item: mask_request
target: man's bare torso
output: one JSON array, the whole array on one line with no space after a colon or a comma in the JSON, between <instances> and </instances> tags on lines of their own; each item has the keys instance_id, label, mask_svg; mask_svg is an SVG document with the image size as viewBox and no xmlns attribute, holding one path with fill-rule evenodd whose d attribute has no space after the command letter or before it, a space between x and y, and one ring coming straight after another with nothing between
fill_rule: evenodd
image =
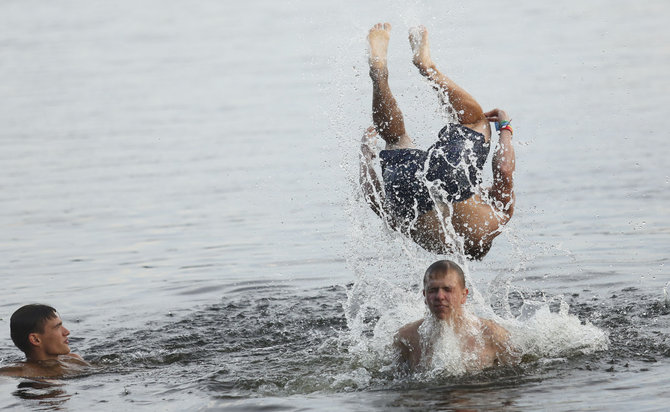
<instances>
[{"instance_id":1,"label":"man's bare torso","mask_svg":"<svg viewBox=\"0 0 670 412\"><path fill-rule=\"evenodd\" d=\"M503 363L508 363L512 356L510 350L508 332L501 326L490 320L475 318L469 321L467 327L460 327L456 334L457 339L460 347L453 349L460 351L464 358L470 359L466 366L467 370L482 370ZM395 339L395 346L399 350L401 359L412 371L424 369L426 365L430 365L435 348L433 346L435 342L428 341L420 332L420 327L424 324L424 319L406 325L399 330Z\"/></svg>"}]
</instances>

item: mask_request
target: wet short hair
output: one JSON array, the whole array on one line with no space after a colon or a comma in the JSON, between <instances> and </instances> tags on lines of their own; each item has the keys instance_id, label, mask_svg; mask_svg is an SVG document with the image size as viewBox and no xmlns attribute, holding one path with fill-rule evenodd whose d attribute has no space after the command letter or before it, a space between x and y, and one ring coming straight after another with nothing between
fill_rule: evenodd
<instances>
[{"instance_id":1,"label":"wet short hair","mask_svg":"<svg viewBox=\"0 0 670 412\"><path fill-rule=\"evenodd\" d=\"M465 281L465 277L464 273L462 269L459 265L454 262L450 260L439 260L430 265L427 269L424 275L423 282L424 289L431 278L436 277L434 276L439 275L444 276L451 272L455 273L458 277L462 288L466 287Z\"/></svg>"},{"instance_id":2,"label":"wet short hair","mask_svg":"<svg viewBox=\"0 0 670 412\"><path fill-rule=\"evenodd\" d=\"M31 348L28 338L31 333L43 333L45 324L47 320L55 318L58 315L56 309L50 306L41 304L28 304L20 308L13 313L10 320L10 330L11 338L15 345L27 355Z\"/></svg>"}]
</instances>

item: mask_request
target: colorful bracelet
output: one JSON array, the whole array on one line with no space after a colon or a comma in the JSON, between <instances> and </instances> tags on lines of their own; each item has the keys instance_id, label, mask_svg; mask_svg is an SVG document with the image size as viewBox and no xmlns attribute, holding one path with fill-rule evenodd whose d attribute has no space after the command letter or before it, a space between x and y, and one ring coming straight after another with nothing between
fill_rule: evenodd
<instances>
[{"instance_id":1,"label":"colorful bracelet","mask_svg":"<svg viewBox=\"0 0 670 412\"><path fill-rule=\"evenodd\" d=\"M509 120L504 120L499 122L495 122L495 125L496 131L499 131L507 126L511 123L511 119Z\"/></svg>"},{"instance_id":2,"label":"colorful bracelet","mask_svg":"<svg viewBox=\"0 0 670 412\"><path fill-rule=\"evenodd\" d=\"M506 130L509 131L513 136L513 130L511 126L509 123L505 125L501 127L500 126L499 132L502 132L502 130Z\"/></svg>"}]
</instances>

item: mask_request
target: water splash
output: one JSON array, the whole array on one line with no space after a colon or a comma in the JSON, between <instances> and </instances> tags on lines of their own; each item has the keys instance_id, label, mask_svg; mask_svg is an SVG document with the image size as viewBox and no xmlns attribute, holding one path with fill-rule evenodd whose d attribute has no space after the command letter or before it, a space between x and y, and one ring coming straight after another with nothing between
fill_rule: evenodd
<instances>
[{"instance_id":1,"label":"water splash","mask_svg":"<svg viewBox=\"0 0 670 412\"><path fill-rule=\"evenodd\" d=\"M503 320L504 324L510 332L513 344L517 348L524 354L539 358L556 358L573 356L581 354L591 354L597 351L602 351L608 348L609 340L605 332L588 322L583 323L577 316L569 314L569 306L565 301L560 301L560 308L558 312L551 312L548 302L534 301L528 301L521 307L521 314L515 319Z\"/></svg>"},{"instance_id":2,"label":"water splash","mask_svg":"<svg viewBox=\"0 0 670 412\"><path fill-rule=\"evenodd\" d=\"M458 350L454 350L454 348L460 348L461 344L460 340L452 328L448 323L439 320L432 316L427 316L425 320L419 328L419 334L423 345L422 362L419 368L428 372L427 377L444 374L445 372L451 375L460 375L464 374L469 370L473 370L478 360L475 353ZM473 330L470 332L474 335L477 331Z\"/></svg>"},{"instance_id":3,"label":"water splash","mask_svg":"<svg viewBox=\"0 0 670 412\"><path fill-rule=\"evenodd\" d=\"M340 59L351 64L335 64L334 67L358 67L357 76L341 72L333 90L357 90L355 95L345 94L331 113L332 128L343 149L342 169L349 184L350 192L343 196L349 202L344 206L351 223L347 244L346 261L356 280L347 289L347 296L342 304L347 328L338 340L354 358L356 367L335 379L334 385L341 388L364 386L369 377L392 370L390 345L397 330L404 325L427 315L422 295L422 275L426 267L436 260L448 257L463 266L470 292L466 308L472 314L494 320L509 329L514 343L525 353L538 357L571 356L578 353L592 353L607 347L607 336L595 326L583 322L570 312L566 304L552 310L552 301L530 299L531 293L523 292L519 285L524 281L517 276L535 260L552 251L531 252L542 246L525 244L518 234L506 227L503 231L517 248L510 258L515 260L513 273L502 274L480 290L473 278L479 279L490 274L477 273L472 276L460 242L458 251L449 256L428 253L403 235L392 230L372 212L362 199L358 181L358 145L354 136L360 136L371 120L359 114L369 112L369 102L360 100L369 98L369 80L364 74L365 26L354 42L361 52L353 55L350 47L341 49ZM431 91L422 79L412 94L427 94L408 106L401 102L411 126L418 143L426 136L436 136L432 130L435 114L426 112L426 99L432 99L440 118L448 122L457 117L446 96L428 96ZM431 15L428 4L418 1L398 3L394 15L408 27L430 21L421 12ZM436 356L428 368L436 373L456 376L463 373L465 355L450 351L446 351ZM448 219L440 219L445 222L444 231L459 241ZM440 335L446 349L451 346L447 331ZM393 91L400 100L407 97L403 90L397 89ZM390 53L394 70L402 66L393 58L394 48ZM398 35L401 25L394 24L394 36ZM558 332L561 339L551 340ZM431 191L434 200L440 199ZM432 119L424 121L428 114ZM381 176L377 165L375 171Z\"/></svg>"},{"instance_id":4,"label":"water splash","mask_svg":"<svg viewBox=\"0 0 670 412\"><path fill-rule=\"evenodd\" d=\"M443 325L435 324L426 310L421 293L423 272L428 265L439 259L448 258L458 263L464 270L471 294L465 307L468 313L496 321L508 329L513 347L522 355L528 355L532 358L552 359L592 353L607 349L609 342L607 335L601 330L588 322L582 323L578 317L569 313L569 305L561 300L556 311L550 310L554 300L532 299L531 294L514 285L520 281L512 276L501 277L488 284L487 294L482 293L473 281L462 244L449 219L441 219L444 233L449 233L459 247L452 256L437 256L420 248L409 238L391 230L372 215L360 198L353 196L349 211L352 223L351 251L347 259L355 274L356 280L348 290L344 308L349 331L350 352L357 356L367 370L388 370L394 366L389 364L389 348L397 331L400 327L418 319L425 319L422 330L427 341L436 342L439 349L424 368L427 372L422 374L422 379L438 376L459 376L474 369L472 355L461 351L457 338ZM513 295L521 298L520 305L514 302L517 307L515 314L512 307Z\"/></svg>"}]
</instances>

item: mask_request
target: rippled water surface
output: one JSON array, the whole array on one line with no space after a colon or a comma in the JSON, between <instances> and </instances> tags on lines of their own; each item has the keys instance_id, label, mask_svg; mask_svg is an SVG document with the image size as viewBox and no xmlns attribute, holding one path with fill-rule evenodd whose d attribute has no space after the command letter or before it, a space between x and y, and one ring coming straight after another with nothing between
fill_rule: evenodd
<instances>
[{"instance_id":1,"label":"rippled water surface","mask_svg":"<svg viewBox=\"0 0 670 412\"><path fill-rule=\"evenodd\" d=\"M56 306L71 332L71 348L95 365L90 374L46 382L11 378L0 378L0 407L20 409L123 410L437 410L468 409L541 410L663 410L670 395L670 315L668 257L670 234L667 110L670 91L669 6L664 2L565 2L550 6L528 0L511 9L490 1L458 2L276 2L257 0L240 3L205 1L187 5L174 1L94 3L72 0L56 4L27 0L0 4L0 146L0 227L0 275L5 294L0 303L0 364L21 360L9 337L9 317L22 303L43 302ZM501 107L510 113L515 123L517 212L484 261L468 264L472 311L499 317L521 336L538 338L533 358L519 366L466 375L404 376L392 371L383 348L393 329L423 314L418 282L425 267L437 258L387 230L361 202L356 186L357 142L370 121L370 89L365 56L366 29L381 19L394 24L389 53L391 83L412 135L425 147L443 124L436 99L411 66L407 27L423 22L430 30L433 59L488 108Z\"/></svg>"}]
</instances>

